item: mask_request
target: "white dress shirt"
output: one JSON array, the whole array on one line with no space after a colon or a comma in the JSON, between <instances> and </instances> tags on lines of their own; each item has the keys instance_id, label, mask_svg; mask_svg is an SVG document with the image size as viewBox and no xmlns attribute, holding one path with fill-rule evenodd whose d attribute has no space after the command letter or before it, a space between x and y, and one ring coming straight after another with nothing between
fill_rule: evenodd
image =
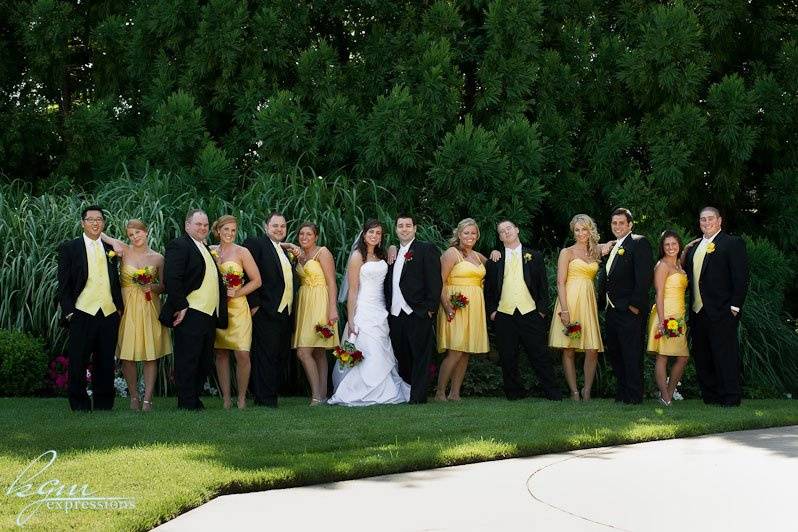
<instances>
[{"instance_id":1,"label":"white dress shirt","mask_svg":"<svg viewBox=\"0 0 798 532\"><path fill-rule=\"evenodd\" d=\"M611 267L611 263L618 258L616 256L618 251L621 247L626 238L628 238L631 233L630 231L629 233L617 241L610 253L609 259L606 265L606 273L609 274ZM615 308L615 306L610 299L608 293L606 296L607 303L611 306L609 307Z\"/></svg>"},{"instance_id":2,"label":"white dress shirt","mask_svg":"<svg viewBox=\"0 0 798 532\"><path fill-rule=\"evenodd\" d=\"M391 315L398 316L402 310L407 314L412 314L412 310L405 300L401 291L400 284L401 276L405 262L405 256L414 240L412 240L399 248L393 270L392 285Z\"/></svg>"}]
</instances>

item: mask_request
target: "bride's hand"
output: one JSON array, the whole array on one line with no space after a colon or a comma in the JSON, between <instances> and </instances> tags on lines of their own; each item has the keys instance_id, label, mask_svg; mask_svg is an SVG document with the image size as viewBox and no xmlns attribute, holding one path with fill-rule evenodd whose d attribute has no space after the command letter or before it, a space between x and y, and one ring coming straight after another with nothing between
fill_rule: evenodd
<instances>
[{"instance_id":1,"label":"bride's hand","mask_svg":"<svg viewBox=\"0 0 798 532\"><path fill-rule=\"evenodd\" d=\"M493 250L490 255L490 260L494 262L498 262L501 257L501 253L497 250Z\"/></svg>"},{"instance_id":2,"label":"bride's hand","mask_svg":"<svg viewBox=\"0 0 798 532\"><path fill-rule=\"evenodd\" d=\"M397 256L397 251L398 251L395 245L391 245L388 249L386 255L386 261L388 265L392 265L395 261Z\"/></svg>"}]
</instances>

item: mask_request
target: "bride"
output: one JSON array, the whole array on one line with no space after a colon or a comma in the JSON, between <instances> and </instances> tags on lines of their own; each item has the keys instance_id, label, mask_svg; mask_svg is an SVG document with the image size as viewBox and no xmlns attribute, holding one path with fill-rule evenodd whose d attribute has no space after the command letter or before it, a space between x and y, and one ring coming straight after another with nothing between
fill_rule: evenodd
<instances>
[{"instance_id":1,"label":"bride","mask_svg":"<svg viewBox=\"0 0 798 532\"><path fill-rule=\"evenodd\" d=\"M347 309L350 320L341 337L351 340L363 354L363 361L352 368L343 367L337 362L333 373L334 393L327 403L349 406L365 406L377 404L392 404L408 402L410 394L410 386L399 377L397 367L390 340L383 286L388 267L384 259L384 252L381 246L383 229L379 221L370 219L365 225L349 261L345 282L348 286ZM342 296L346 295L346 287L342 285Z\"/></svg>"}]
</instances>

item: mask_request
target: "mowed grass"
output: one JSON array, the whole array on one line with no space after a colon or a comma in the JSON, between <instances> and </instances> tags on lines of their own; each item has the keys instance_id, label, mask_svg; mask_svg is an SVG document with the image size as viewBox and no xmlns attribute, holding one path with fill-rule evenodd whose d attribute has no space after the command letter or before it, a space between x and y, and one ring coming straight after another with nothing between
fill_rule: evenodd
<instances>
[{"instance_id":1,"label":"mowed grass","mask_svg":"<svg viewBox=\"0 0 798 532\"><path fill-rule=\"evenodd\" d=\"M735 410L704 406L700 401L682 401L667 409L652 400L638 406L623 406L604 399L585 404L538 400L468 399L458 403L388 406L355 409L340 407L307 407L305 398L282 399L280 409L251 408L245 411L224 411L216 398L205 398L207 410L200 413L177 411L174 399L156 399L155 411L144 414L127 411L127 400L118 401L116 411L87 414L71 414L65 399L0 399L0 478L3 488L0 509L0 529L13 529L20 509L41 496L18 497L9 487L25 466L42 453L52 449L59 454L51 467L29 482L34 492L43 482L54 479L67 486L87 484L94 496L135 498L135 509L111 511L87 510L66 512L42 508L25 524L28 529L146 530L222 494L272 489L496 459L737 430L798 424L798 403L790 400L750 400ZM43 463L24 476L29 478Z\"/></svg>"}]
</instances>

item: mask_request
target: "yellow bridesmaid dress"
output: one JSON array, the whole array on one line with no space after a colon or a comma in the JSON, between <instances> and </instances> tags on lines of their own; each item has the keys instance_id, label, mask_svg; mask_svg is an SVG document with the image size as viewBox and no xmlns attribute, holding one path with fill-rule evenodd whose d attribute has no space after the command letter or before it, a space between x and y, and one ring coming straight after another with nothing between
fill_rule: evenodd
<instances>
[{"instance_id":1,"label":"yellow bridesmaid dress","mask_svg":"<svg viewBox=\"0 0 798 532\"><path fill-rule=\"evenodd\" d=\"M241 351L250 351L252 336L252 320L246 296L239 296L228 299L224 296L227 300L228 318L228 327L224 329L216 329L214 348ZM244 273L242 266L234 261L224 261L219 268L223 271L233 270L243 277Z\"/></svg>"},{"instance_id":2,"label":"yellow bridesmaid dress","mask_svg":"<svg viewBox=\"0 0 798 532\"><path fill-rule=\"evenodd\" d=\"M331 349L339 345L339 339L337 323L332 326L333 336L326 339L318 335L315 330L315 326L321 323L326 324L328 320L329 293L322 267L317 258L319 251L314 257L310 259L303 265L298 263L296 267L301 283L298 293L295 320L295 328L292 339L292 347L315 347Z\"/></svg>"},{"instance_id":3,"label":"yellow bridesmaid dress","mask_svg":"<svg viewBox=\"0 0 798 532\"><path fill-rule=\"evenodd\" d=\"M447 293L451 296L460 292L468 298L469 302L464 308L456 309L453 320L449 322L442 305L437 314L437 345L439 353L449 349L469 353L487 353L489 349L483 286L486 270L483 264L476 265L466 260L461 256L450 272L445 285Z\"/></svg>"},{"instance_id":4,"label":"yellow bridesmaid dress","mask_svg":"<svg viewBox=\"0 0 798 532\"><path fill-rule=\"evenodd\" d=\"M577 322L582 326L581 339L570 338L563 333L563 325L559 314L562 309L558 298L557 298L550 326L549 343L550 347L560 349L573 349L577 351L596 350L603 353L603 344L600 333L597 302L594 285L594 281L599 269L599 262L587 262L577 257L568 264L565 286L569 317L572 323Z\"/></svg>"},{"instance_id":5,"label":"yellow bridesmaid dress","mask_svg":"<svg viewBox=\"0 0 798 532\"><path fill-rule=\"evenodd\" d=\"M656 338L659 322L656 307L654 304L649 317L648 326L648 336L647 351L651 354L658 354L670 356L689 356L687 340L687 329L685 324L684 332L681 336L673 338L668 337ZM685 319L686 312L685 293L688 283L687 273L675 272L667 276L664 287L664 318L670 318Z\"/></svg>"},{"instance_id":6,"label":"yellow bridesmaid dress","mask_svg":"<svg viewBox=\"0 0 798 532\"><path fill-rule=\"evenodd\" d=\"M124 304L124 311L120 321L116 356L121 360L136 361L154 361L172 352L172 347L168 329L158 321L161 306L159 295L151 292L151 301L146 300L145 292L131 280L138 268L123 263L120 273L121 288Z\"/></svg>"}]
</instances>

